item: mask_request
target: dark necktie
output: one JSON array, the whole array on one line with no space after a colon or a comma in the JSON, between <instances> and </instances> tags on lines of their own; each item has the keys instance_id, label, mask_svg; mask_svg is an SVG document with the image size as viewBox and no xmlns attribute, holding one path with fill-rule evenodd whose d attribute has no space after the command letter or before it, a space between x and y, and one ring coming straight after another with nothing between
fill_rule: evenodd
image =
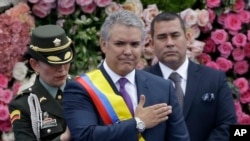
<instances>
[{"instance_id":1,"label":"dark necktie","mask_svg":"<svg viewBox=\"0 0 250 141\"><path fill-rule=\"evenodd\" d=\"M133 115L134 111L133 113L133 105L130 97L128 93L125 89L125 84L129 81L125 78L120 78L118 81L120 85L120 91L119 91L121 95L125 101L132 115Z\"/></svg>"},{"instance_id":2,"label":"dark necktie","mask_svg":"<svg viewBox=\"0 0 250 141\"><path fill-rule=\"evenodd\" d=\"M181 77L178 73L174 72L169 76L169 79L173 81L175 85L176 95L178 101L180 105L181 109L183 109L183 103L184 93L181 87Z\"/></svg>"},{"instance_id":3,"label":"dark necktie","mask_svg":"<svg viewBox=\"0 0 250 141\"><path fill-rule=\"evenodd\" d=\"M62 100L63 94L62 90L59 88L57 92L57 94L55 98L59 103L60 104L62 104Z\"/></svg>"}]
</instances>

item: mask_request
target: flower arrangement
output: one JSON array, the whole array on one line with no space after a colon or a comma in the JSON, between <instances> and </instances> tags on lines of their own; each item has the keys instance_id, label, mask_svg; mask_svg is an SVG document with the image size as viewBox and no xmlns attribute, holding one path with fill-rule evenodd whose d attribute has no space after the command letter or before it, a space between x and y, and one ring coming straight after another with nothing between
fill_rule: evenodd
<instances>
[{"instance_id":1,"label":"flower arrangement","mask_svg":"<svg viewBox=\"0 0 250 141\"><path fill-rule=\"evenodd\" d=\"M8 104L17 92L21 84L21 80L23 80L27 72L27 68L22 70L18 69L18 62L22 61L22 57L27 48L27 44L29 43L30 39L30 30L34 25L34 21L30 14L29 7L26 3L20 3L1 14L0 15L0 65L1 63L0 70L0 135L7 132L11 131L11 126L9 116Z\"/></svg>"},{"instance_id":2,"label":"flower arrangement","mask_svg":"<svg viewBox=\"0 0 250 141\"><path fill-rule=\"evenodd\" d=\"M250 13L244 0L227 1L215 0L206 0L206 4L209 15L209 24L203 28L201 28L201 36L198 38L205 42L203 53L197 58L200 63L213 68L224 71L228 78L228 83L232 90L235 99L235 103L236 111L238 119L238 123L243 124L250 124L250 98L249 77L250 73L249 69L250 47L250 29L249 25L250 21Z\"/></svg>"}]
</instances>

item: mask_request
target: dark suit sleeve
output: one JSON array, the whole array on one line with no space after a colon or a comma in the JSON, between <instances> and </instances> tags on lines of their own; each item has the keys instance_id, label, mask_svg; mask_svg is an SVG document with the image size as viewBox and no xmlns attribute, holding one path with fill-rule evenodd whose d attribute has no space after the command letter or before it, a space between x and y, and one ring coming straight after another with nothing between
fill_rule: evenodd
<instances>
[{"instance_id":1,"label":"dark suit sleeve","mask_svg":"<svg viewBox=\"0 0 250 141\"><path fill-rule=\"evenodd\" d=\"M70 130L72 138L76 141L98 141L102 140L107 141L137 141L138 139L137 134L138 136L138 132L136 129L136 123L134 119L130 119L113 124L105 126L102 121L92 101L89 96L85 90L80 84L75 81L70 81L66 86L64 90L63 107L65 119Z\"/></svg>"},{"instance_id":2,"label":"dark suit sleeve","mask_svg":"<svg viewBox=\"0 0 250 141\"><path fill-rule=\"evenodd\" d=\"M20 110L21 114L19 119L14 120L13 124L12 122L13 130L15 138L16 141L36 141L36 138L34 134L32 129L30 117L26 108L19 104L20 100L19 102L14 101L10 103L9 106L10 113L15 110Z\"/></svg>"},{"instance_id":3,"label":"dark suit sleeve","mask_svg":"<svg viewBox=\"0 0 250 141\"><path fill-rule=\"evenodd\" d=\"M225 77L224 73L220 73L219 77L219 81L218 83L219 87L218 91L218 95L217 106L217 111L216 116L217 114L216 121L216 128L212 130L212 131L207 141L213 141L217 140L222 141L229 141L229 125L234 124L236 124L236 116L235 109L233 101L232 93L231 93L227 83L226 77Z\"/></svg>"}]
</instances>

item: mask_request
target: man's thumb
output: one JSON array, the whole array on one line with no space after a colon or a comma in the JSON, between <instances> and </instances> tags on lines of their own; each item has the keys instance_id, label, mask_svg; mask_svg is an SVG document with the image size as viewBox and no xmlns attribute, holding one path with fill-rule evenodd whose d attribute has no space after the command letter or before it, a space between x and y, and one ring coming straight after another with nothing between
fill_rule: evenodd
<instances>
[{"instance_id":1,"label":"man's thumb","mask_svg":"<svg viewBox=\"0 0 250 141\"><path fill-rule=\"evenodd\" d=\"M140 99L138 105L139 106L143 107L145 103L146 97L145 99L145 95L140 95Z\"/></svg>"}]
</instances>

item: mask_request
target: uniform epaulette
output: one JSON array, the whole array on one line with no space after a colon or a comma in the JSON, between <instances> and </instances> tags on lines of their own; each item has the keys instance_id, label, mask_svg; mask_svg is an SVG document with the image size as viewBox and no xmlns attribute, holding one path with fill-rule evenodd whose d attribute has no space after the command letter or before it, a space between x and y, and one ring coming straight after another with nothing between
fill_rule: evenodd
<instances>
[{"instance_id":1,"label":"uniform epaulette","mask_svg":"<svg viewBox=\"0 0 250 141\"><path fill-rule=\"evenodd\" d=\"M15 99L17 99L27 94L30 94L31 90L31 88L27 88L29 89L26 89L17 93L17 96L16 94Z\"/></svg>"}]
</instances>

